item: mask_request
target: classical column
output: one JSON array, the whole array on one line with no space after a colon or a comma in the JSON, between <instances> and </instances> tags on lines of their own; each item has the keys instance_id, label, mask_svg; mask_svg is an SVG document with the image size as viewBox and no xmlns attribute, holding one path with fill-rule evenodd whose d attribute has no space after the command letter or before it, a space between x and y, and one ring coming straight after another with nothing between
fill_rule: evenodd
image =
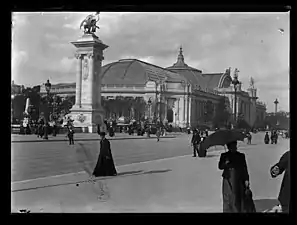
<instances>
[{"instance_id":1,"label":"classical column","mask_svg":"<svg viewBox=\"0 0 297 225\"><path fill-rule=\"evenodd\" d=\"M180 120L180 100L178 97L177 104L177 114L178 118L177 119L179 123Z\"/></svg>"},{"instance_id":2,"label":"classical column","mask_svg":"<svg viewBox=\"0 0 297 225\"><path fill-rule=\"evenodd\" d=\"M77 69L76 74L77 72L76 77L76 90L75 105L79 107L81 107L81 92L82 86L81 88L82 82L82 55L77 53L78 54L75 54L76 59L77 57Z\"/></svg>"},{"instance_id":3,"label":"classical column","mask_svg":"<svg viewBox=\"0 0 297 225\"><path fill-rule=\"evenodd\" d=\"M94 75L94 69L93 60L94 54L92 53L90 53L87 55L89 60L88 59L89 67L89 78L88 76L89 81L92 85L92 90L90 90L90 97L89 95L91 102L90 100L91 106L95 106L93 105L97 103L93 101L96 99L92 97L95 92L95 88Z\"/></svg>"},{"instance_id":4,"label":"classical column","mask_svg":"<svg viewBox=\"0 0 297 225\"><path fill-rule=\"evenodd\" d=\"M168 100L165 96L164 98L164 104L165 102L164 107L165 107L164 112L165 110L164 115L164 120L167 120L167 116L168 106Z\"/></svg>"}]
</instances>

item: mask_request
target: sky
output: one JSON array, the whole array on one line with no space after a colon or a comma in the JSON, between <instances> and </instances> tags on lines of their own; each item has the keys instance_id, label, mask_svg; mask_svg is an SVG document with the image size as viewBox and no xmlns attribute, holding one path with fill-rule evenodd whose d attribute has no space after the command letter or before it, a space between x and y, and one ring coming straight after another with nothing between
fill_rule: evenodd
<instances>
[{"instance_id":1,"label":"sky","mask_svg":"<svg viewBox=\"0 0 297 225\"><path fill-rule=\"evenodd\" d=\"M147 13L101 12L98 24L100 28L96 33L103 42L109 46L105 51L103 65L125 58L136 58L163 67L172 66L176 61L180 46L182 45L185 62L190 66L199 69L204 73L218 73L223 72L228 68L239 68L239 78L244 89L248 88L250 77L254 78L259 100L267 104L267 112L274 111L274 101L277 97L279 102L278 109L289 111L289 44L290 34L289 13ZM28 13L12 13L12 79L17 84L28 86L41 85L49 79L52 84L75 82L75 47L69 42L78 40L82 33L79 27L82 20L88 15L95 12L65 13L61 12L45 13L40 12ZM278 30L283 29L283 33Z\"/></svg>"}]
</instances>

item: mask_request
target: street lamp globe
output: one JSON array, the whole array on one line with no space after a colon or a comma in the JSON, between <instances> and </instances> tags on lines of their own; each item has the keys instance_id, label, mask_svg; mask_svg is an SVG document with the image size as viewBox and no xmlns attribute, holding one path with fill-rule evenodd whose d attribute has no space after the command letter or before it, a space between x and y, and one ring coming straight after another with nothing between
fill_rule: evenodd
<instances>
[{"instance_id":1,"label":"street lamp globe","mask_svg":"<svg viewBox=\"0 0 297 225\"><path fill-rule=\"evenodd\" d=\"M240 83L238 79L238 77L236 73L235 73L233 78L232 83L234 86L235 87Z\"/></svg>"}]
</instances>

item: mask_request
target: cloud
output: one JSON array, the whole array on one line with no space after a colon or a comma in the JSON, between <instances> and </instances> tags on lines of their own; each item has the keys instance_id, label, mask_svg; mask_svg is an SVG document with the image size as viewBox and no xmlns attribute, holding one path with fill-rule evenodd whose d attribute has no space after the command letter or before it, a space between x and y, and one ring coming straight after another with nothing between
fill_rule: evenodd
<instances>
[{"instance_id":1,"label":"cloud","mask_svg":"<svg viewBox=\"0 0 297 225\"><path fill-rule=\"evenodd\" d=\"M182 45L185 62L190 66L200 69L204 72L223 72L227 67L239 68L241 81L247 86L250 76L254 77L260 94L260 99L267 102L271 101L272 96L282 96L282 102L286 102L288 82L289 52L289 19L288 14L280 13L268 14L226 13L120 13L102 12L98 24L100 28L96 33L102 41L109 46L104 52L104 64L128 57L142 60L159 66L166 67L173 65L176 61L180 45ZM16 82L26 82L35 85L39 82L43 82L49 75L54 80L59 80L75 79L75 67L71 58L76 49L70 42L78 39L83 34L79 27L81 22L89 13L62 13L18 13L13 15L15 20L19 25L14 26L12 43L15 52L25 51L26 55L20 55L13 72L18 78ZM286 32L282 36L278 31L280 27ZM288 107L288 103L284 103L283 107Z\"/></svg>"},{"instance_id":2,"label":"cloud","mask_svg":"<svg viewBox=\"0 0 297 225\"><path fill-rule=\"evenodd\" d=\"M73 58L63 57L61 61L60 62L60 66L62 66L58 68L62 71L74 71L75 69L75 62L76 62L75 58Z\"/></svg>"},{"instance_id":3,"label":"cloud","mask_svg":"<svg viewBox=\"0 0 297 225\"><path fill-rule=\"evenodd\" d=\"M12 18L13 28L20 27L26 25L28 22L26 14L22 13L14 12L12 14Z\"/></svg>"}]
</instances>

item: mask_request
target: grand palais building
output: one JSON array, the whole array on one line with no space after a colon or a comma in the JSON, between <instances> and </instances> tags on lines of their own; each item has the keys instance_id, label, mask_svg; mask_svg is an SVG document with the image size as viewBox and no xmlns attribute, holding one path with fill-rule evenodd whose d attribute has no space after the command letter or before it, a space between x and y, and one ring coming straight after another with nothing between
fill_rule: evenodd
<instances>
[{"instance_id":1,"label":"grand palais building","mask_svg":"<svg viewBox=\"0 0 297 225\"><path fill-rule=\"evenodd\" d=\"M169 67L165 68L135 59L124 59L102 66L102 77L103 75L101 87L102 104L105 110L106 118L118 118L122 116L128 117L136 119L157 117L162 121L166 121L173 126L178 126L182 127L191 126L195 126L203 124L211 126L219 102L223 100L227 103L227 108L234 119L235 105L234 97L235 99L234 87L232 84L232 73L230 68L221 73L202 73L201 70L188 66L185 62L181 47L175 64ZM266 110L266 105L257 100L257 89L252 86L246 91L241 90L241 82L237 88L236 94L237 116L241 115L250 126L255 126L264 121ZM63 97L68 96L75 96L76 84L72 83L64 84L53 84L51 88L51 93L59 95ZM40 94L46 94L45 87L41 86Z\"/></svg>"}]
</instances>

